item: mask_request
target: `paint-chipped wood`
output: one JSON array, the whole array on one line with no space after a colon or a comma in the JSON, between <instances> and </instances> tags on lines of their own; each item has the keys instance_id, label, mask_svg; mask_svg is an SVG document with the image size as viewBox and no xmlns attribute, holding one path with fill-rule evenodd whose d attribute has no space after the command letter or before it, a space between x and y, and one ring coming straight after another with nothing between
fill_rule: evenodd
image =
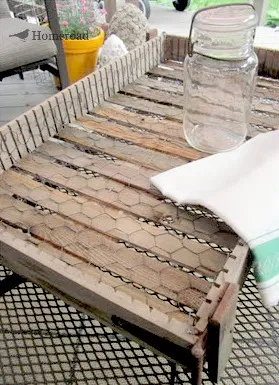
<instances>
[{"instance_id":1,"label":"paint-chipped wood","mask_svg":"<svg viewBox=\"0 0 279 385\"><path fill-rule=\"evenodd\" d=\"M228 287L223 297L214 314L210 320L209 327L208 342L207 347L209 371L209 377L214 383L218 383L224 370L232 349L233 333L236 310L239 286L231 283Z\"/></svg>"},{"instance_id":2,"label":"paint-chipped wood","mask_svg":"<svg viewBox=\"0 0 279 385\"><path fill-rule=\"evenodd\" d=\"M233 323L238 287L243 281L250 265L248 248L222 220L205 208L188 205L182 206L165 198L150 184L150 177L169 169L206 156L191 148L185 141L182 130L183 102L183 61L187 47L187 39L161 35L90 75L19 117L1 129L0 180L0 230L1 262L19 274L32 280L77 307L119 330L120 325L125 325L127 334L168 358L188 367L193 372L193 384L198 385L201 380L210 320L211 324L209 351L213 353L209 369L213 380L219 376L226 363L231 336L228 331ZM278 116L279 84L278 80L259 77L253 101L250 137L278 128ZM261 52L260 69L276 72L274 65L277 53Z\"/></svg>"}]
</instances>

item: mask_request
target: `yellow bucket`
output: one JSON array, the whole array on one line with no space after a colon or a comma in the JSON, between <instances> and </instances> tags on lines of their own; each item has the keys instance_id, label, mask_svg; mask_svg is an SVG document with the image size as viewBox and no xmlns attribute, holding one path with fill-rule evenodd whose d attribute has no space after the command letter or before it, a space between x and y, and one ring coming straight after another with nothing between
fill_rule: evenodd
<instances>
[{"instance_id":1,"label":"yellow bucket","mask_svg":"<svg viewBox=\"0 0 279 385\"><path fill-rule=\"evenodd\" d=\"M97 61L98 54L99 48L103 45L104 39L104 32L100 27L100 34L93 38L86 40L71 39L63 40L64 49L67 68L68 73L69 83L71 84L75 82L89 74L94 71Z\"/></svg>"}]
</instances>

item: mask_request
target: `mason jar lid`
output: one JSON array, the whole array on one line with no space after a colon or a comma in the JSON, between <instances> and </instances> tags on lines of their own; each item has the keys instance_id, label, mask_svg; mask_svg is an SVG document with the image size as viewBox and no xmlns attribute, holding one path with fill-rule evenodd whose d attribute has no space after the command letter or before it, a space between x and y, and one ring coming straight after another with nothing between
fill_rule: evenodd
<instances>
[{"instance_id":1,"label":"mason jar lid","mask_svg":"<svg viewBox=\"0 0 279 385\"><path fill-rule=\"evenodd\" d=\"M194 27L200 30L204 30L209 32L214 31L234 32L255 27L257 24L258 18L254 8L248 4L229 4L227 5L214 7L202 10L202 11L197 13L194 23Z\"/></svg>"},{"instance_id":2,"label":"mason jar lid","mask_svg":"<svg viewBox=\"0 0 279 385\"><path fill-rule=\"evenodd\" d=\"M211 58L222 60L242 60L250 56L253 49L253 42L255 30L258 21L257 14L253 6L248 4L232 4L215 6L199 10L193 16L188 44L188 55L192 56L194 52Z\"/></svg>"}]
</instances>

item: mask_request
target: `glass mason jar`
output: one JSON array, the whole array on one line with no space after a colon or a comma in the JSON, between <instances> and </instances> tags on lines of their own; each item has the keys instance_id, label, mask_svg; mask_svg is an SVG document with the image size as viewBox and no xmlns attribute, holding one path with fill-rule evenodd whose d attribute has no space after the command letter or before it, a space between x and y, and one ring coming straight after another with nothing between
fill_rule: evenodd
<instances>
[{"instance_id":1,"label":"glass mason jar","mask_svg":"<svg viewBox=\"0 0 279 385\"><path fill-rule=\"evenodd\" d=\"M257 17L254 7L249 4L230 4L230 5L211 7L196 12L192 21L187 55L184 64L184 106L183 127L185 138L191 146L207 153L212 153L226 151L236 148L245 140L248 130L250 110L255 83L258 60L253 48L253 43Z\"/></svg>"}]
</instances>

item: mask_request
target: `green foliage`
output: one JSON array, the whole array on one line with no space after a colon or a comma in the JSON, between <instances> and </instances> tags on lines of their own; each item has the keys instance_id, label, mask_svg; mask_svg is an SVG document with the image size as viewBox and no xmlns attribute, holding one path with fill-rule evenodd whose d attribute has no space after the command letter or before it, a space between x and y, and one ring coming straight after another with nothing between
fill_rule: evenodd
<instances>
[{"instance_id":1,"label":"green foliage","mask_svg":"<svg viewBox=\"0 0 279 385\"><path fill-rule=\"evenodd\" d=\"M192 0L188 10L192 11L196 11L204 7L206 7L224 4L228 4L242 2L241 0L237 1L239 0Z\"/></svg>"},{"instance_id":2,"label":"green foliage","mask_svg":"<svg viewBox=\"0 0 279 385\"><path fill-rule=\"evenodd\" d=\"M273 27L279 26L279 0L269 0L269 2L266 17L266 25ZM244 2L240 0L192 0L190 6L187 10L194 11L201 9L201 8L215 5L226 4Z\"/></svg>"},{"instance_id":3,"label":"green foliage","mask_svg":"<svg viewBox=\"0 0 279 385\"><path fill-rule=\"evenodd\" d=\"M269 3L266 20L266 25L274 27L279 26L279 0L270 0Z\"/></svg>"},{"instance_id":4,"label":"green foliage","mask_svg":"<svg viewBox=\"0 0 279 385\"><path fill-rule=\"evenodd\" d=\"M269 0L269 2L266 17L266 25L273 27L279 26L279 0ZM214 5L234 3L243 2L242 0L191 0L190 6L189 6L188 10L191 11L196 11L204 7L212 6ZM172 6L172 0L157 0L156 2L159 4L167 6Z\"/></svg>"}]
</instances>

